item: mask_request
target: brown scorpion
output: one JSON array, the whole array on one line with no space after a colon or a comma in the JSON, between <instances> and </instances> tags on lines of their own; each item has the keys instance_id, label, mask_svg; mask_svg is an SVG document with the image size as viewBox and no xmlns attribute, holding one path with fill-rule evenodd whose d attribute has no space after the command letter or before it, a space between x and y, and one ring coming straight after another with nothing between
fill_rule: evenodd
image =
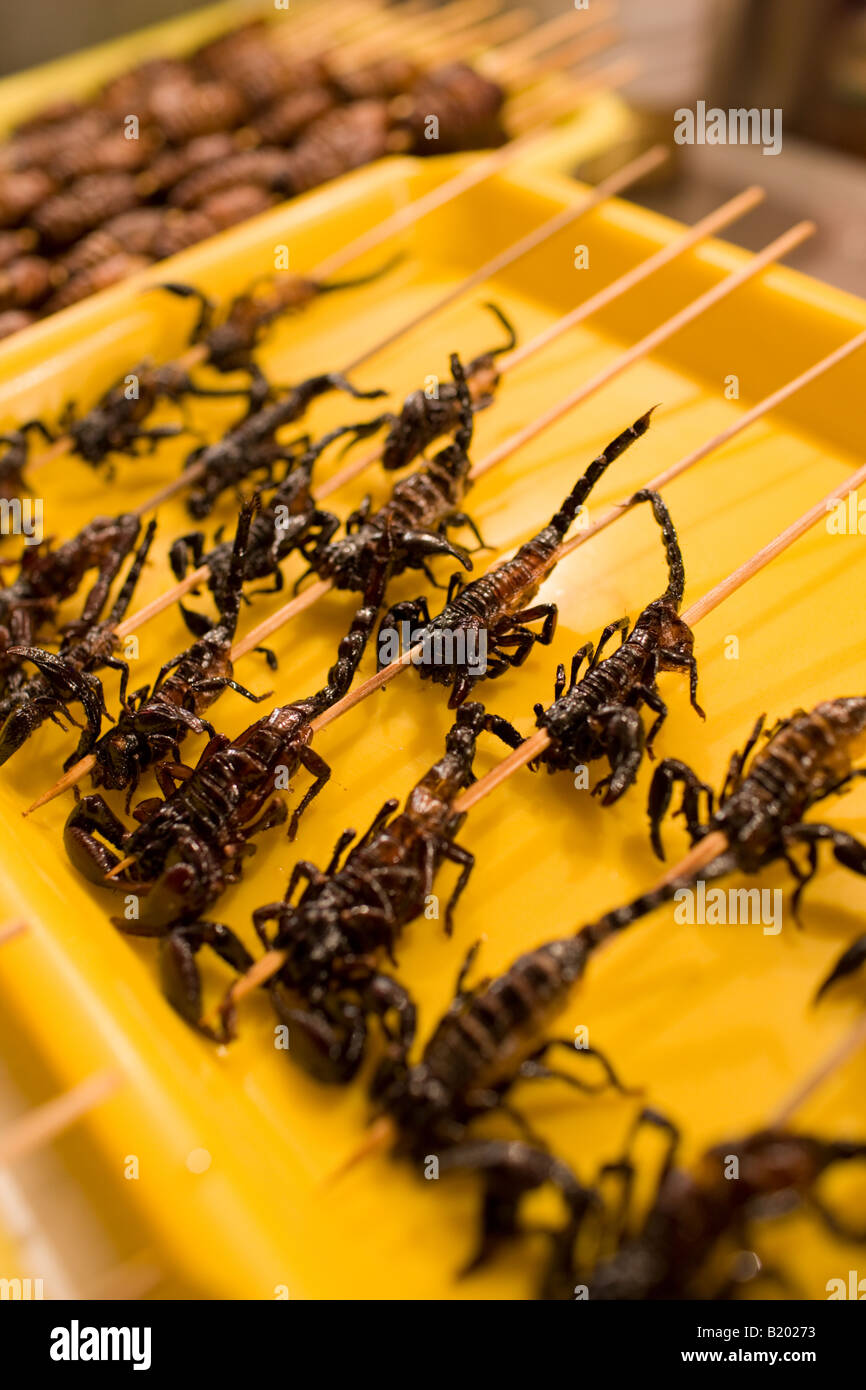
<instances>
[{"instance_id":1,"label":"brown scorpion","mask_svg":"<svg viewBox=\"0 0 866 1390\"><path fill-rule=\"evenodd\" d=\"M422 621L425 626L412 632L412 645L422 644L416 662L421 678L452 687L448 708L456 708L467 698L475 684L484 677L499 678L509 667L522 665L536 641L547 646L553 638L558 613L554 604L532 604L540 586L556 562L556 551L592 489L610 465L649 428L651 410L613 440L586 470L548 524L520 548L515 556L463 587L459 572L452 576L443 610L431 621L425 597L396 603L384 616L379 630L379 662L384 665L383 646L394 647L393 636L401 631L401 624ZM535 632L526 624L543 619L541 632Z\"/></svg>"}]
</instances>

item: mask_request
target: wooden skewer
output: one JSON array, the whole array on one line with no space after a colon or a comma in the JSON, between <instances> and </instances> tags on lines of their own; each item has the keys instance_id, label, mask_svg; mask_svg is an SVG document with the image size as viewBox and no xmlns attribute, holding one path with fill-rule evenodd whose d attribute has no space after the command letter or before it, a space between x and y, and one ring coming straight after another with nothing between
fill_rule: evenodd
<instances>
[{"instance_id":1,"label":"wooden skewer","mask_svg":"<svg viewBox=\"0 0 866 1390\"><path fill-rule=\"evenodd\" d=\"M866 464L829 492L752 556L682 613L683 621L693 627L793 544L798 539L826 517L832 504L866 483ZM516 771L536 757L549 745L550 740L545 730L539 730L457 798L454 804L455 811L463 812L475 805ZM659 881L666 884L710 862L727 848L727 838L719 832L714 832L694 847L688 856Z\"/></svg>"},{"instance_id":2,"label":"wooden skewer","mask_svg":"<svg viewBox=\"0 0 866 1390\"><path fill-rule=\"evenodd\" d=\"M568 9L537 25L526 34L504 45L496 53L482 56L476 64L488 78L494 79L520 70L521 66L552 48L559 48L574 41L587 38L601 27L611 12L608 4L600 3L593 6L592 11L580 11L574 8Z\"/></svg>"},{"instance_id":3,"label":"wooden skewer","mask_svg":"<svg viewBox=\"0 0 866 1390\"><path fill-rule=\"evenodd\" d=\"M9 1165L48 1144L90 1111L110 1097L122 1085L123 1077L119 1072L103 1071L92 1075L77 1085L51 1100L35 1108L7 1126L0 1135L0 1167Z\"/></svg>"},{"instance_id":4,"label":"wooden skewer","mask_svg":"<svg viewBox=\"0 0 866 1390\"><path fill-rule=\"evenodd\" d=\"M793 1116L822 1084L856 1052L866 1044L866 1015L858 1020L854 1026L843 1038L821 1061L809 1076L795 1088L793 1092L780 1107L771 1121L770 1128L779 1129L786 1127Z\"/></svg>"},{"instance_id":5,"label":"wooden skewer","mask_svg":"<svg viewBox=\"0 0 866 1390\"><path fill-rule=\"evenodd\" d=\"M764 196L763 190L753 186L734 197L654 254L528 342L502 359L499 369L501 374L513 369L592 314L605 307L701 241L751 210ZM577 215L573 209L555 218L556 227L546 231L548 224L532 233L461 284L386 341L394 341L418 323L460 297L489 274L492 263L494 273L511 260L534 247ZM205 563L133 615L117 630L120 637L138 628L206 580L209 572ZM265 620L271 627L256 630L259 639L236 649L235 656L251 650L262 638L312 605L328 590L316 584ZM357 477L381 457L380 448L342 468L316 492L317 501L322 501L339 487ZM478 478L512 452L512 440L519 439L517 447L559 417L556 412L520 436L513 436L473 469L470 477ZM664 156L658 146L627 166L629 183L658 165ZM577 210L581 215L611 195L611 185L617 187L626 173L625 169L596 189ZM161 502L169 492L187 485L183 476L156 495ZM139 509L142 513L153 508L153 497ZM609 378L606 371L595 379L602 386ZM683 324L679 316L672 332Z\"/></svg>"},{"instance_id":6,"label":"wooden skewer","mask_svg":"<svg viewBox=\"0 0 866 1390\"><path fill-rule=\"evenodd\" d=\"M26 921L11 921L0 925L0 946L4 945L25 933L28 929L28 925Z\"/></svg>"}]
</instances>

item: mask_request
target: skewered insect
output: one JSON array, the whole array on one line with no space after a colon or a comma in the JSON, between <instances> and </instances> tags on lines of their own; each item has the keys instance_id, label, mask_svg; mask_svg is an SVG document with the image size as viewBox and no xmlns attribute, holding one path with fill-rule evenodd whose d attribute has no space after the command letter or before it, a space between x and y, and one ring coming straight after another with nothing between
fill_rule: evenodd
<instances>
[{"instance_id":1,"label":"skewered insect","mask_svg":"<svg viewBox=\"0 0 866 1390\"><path fill-rule=\"evenodd\" d=\"M382 390L360 391L338 373L325 373L308 379L281 393L271 403L252 408L242 421L215 443L194 449L185 461L185 469L196 467L200 474L187 494L186 505L191 516L200 521L209 515L219 497L226 489L238 486L241 481L252 478L259 484L265 484L272 479L277 462L295 463L296 451L276 438L278 430L303 418L312 401L332 390L342 390L357 399L376 399L385 394Z\"/></svg>"},{"instance_id":2,"label":"skewered insect","mask_svg":"<svg viewBox=\"0 0 866 1390\"><path fill-rule=\"evenodd\" d=\"M177 923L195 922L229 885L240 879L244 860L253 852L252 837L286 820L285 788L301 766L315 778L291 816L288 835L293 839L303 813L329 780L330 767L310 745L313 719L347 693L375 623L387 576L387 554L383 557L347 635L343 638L324 686L310 697L275 708L232 740L217 734L204 749L195 768L164 801L155 800L135 808L143 823L132 831L117 818L100 795L85 795L70 812L63 837L71 862L92 881L122 892L144 895L139 920L114 919L121 929L136 935L160 936ZM115 849L136 862L137 878L129 878L127 868L107 882L106 875L121 863Z\"/></svg>"},{"instance_id":3,"label":"skewered insect","mask_svg":"<svg viewBox=\"0 0 866 1390\"><path fill-rule=\"evenodd\" d=\"M19 663L9 656L11 646L33 646L43 625L55 612L60 603L73 596L89 570L98 569L99 573L83 607L80 621L84 626L94 621L104 605L112 582L137 541L141 523L135 514L121 514L115 517L96 517L74 537L54 549L50 537L34 546L25 547L20 562L19 572L11 585L0 588L0 673L6 695L22 676Z\"/></svg>"},{"instance_id":4,"label":"skewered insect","mask_svg":"<svg viewBox=\"0 0 866 1390\"><path fill-rule=\"evenodd\" d=\"M437 439L452 433L460 426L464 410L458 385L454 382L438 384L435 394L419 389L407 396L399 414L390 418L391 424L383 445L381 463L386 470L403 469ZM491 302L486 306L502 324L507 334L507 340L499 346L475 357L464 367L465 380L475 411L486 409L493 401L500 379L495 360L513 349L517 340L513 326L500 308Z\"/></svg>"},{"instance_id":5,"label":"skewered insect","mask_svg":"<svg viewBox=\"0 0 866 1390\"><path fill-rule=\"evenodd\" d=\"M541 584L556 562L556 551L592 489L610 465L649 428L651 410L613 440L586 470L548 524L518 550L517 554L463 588L459 571L451 577L443 611L431 621L425 597L396 603L383 617L379 633L381 662L383 634L401 632L401 624L423 622L424 628L413 633L413 641L422 643L417 666L421 678L452 687L448 703L454 709L466 699L477 682L484 677L499 678L509 667L523 664L536 641L546 646L552 641L558 612L554 604L531 604ZM541 632L534 632L527 624L542 619Z\"/></svg>"},{"instance_id":6,"label":"skewered insect","mask_svg":"<svg viewBox=\"0 0 866 1390\"><path fill-rule=\"evenodd\" d=\"M6 762L48 718L62 725L57 713L62 710L73 724L68 708L71 702L81 703L86 722L74 757L82 757L99 736L103 716L107 715L102 686L93 672L107 666L120 671L120 700L124 702L129 672L128 664L116 655L117 643L116 628L127 609L144 566L156 527L155 520L149 526L137 551L116 601L106 619L94 621L98 613L70 625L57 653L33 646L11 646L8 651L9 657L34 664L38 669L33 676L6 693L0 704L0 765ZM90 594L87 607L92 611Z\"/></svg>"},{"instance_id":7,"label":"skewered insect","mask_svg":"<svg viewBox=\"0 0 866 1390\"><path fill-rule=\"evenodd\" d=\"M269 282L266 294L255 294L255 287L233 298L221 317L213 300L194 286L178 282L164 282L159 288L181 298L198 302L199 312L190 334L190 344L205 346L206 362L220 372L257 370L253 354L261 342L265 332L281 314L298 311L320 296L373 283L395 266L401 257L388 258L384 265L369 273L344 280L325 283L296 274L285 274Z\"/></svg>"},{"instance_id":8,"label":"skewered insect","mask_svg":"<svg viewBox=\"0 0 866 1390\"><path fill-rule=\"evenodd\" d=\"M415 1034L415 1010L404 988L377 967L376 958L384 951L390 959L406 926L425 910L438 868L447 860L459 866L461 872L444 912L445 931L451 935L455 907L473 869L474 857L455 840L464 817L453 810L454 799L474 778L472 770L479 734L489 732L513 749L522 738L509 723L475 703L464 705L447 737L445 752L411 791L403 811L396 815L397 800L387 800L342 864L339 860L356 833L348 829L340 837L331 860L323 873L307 860L295 865L283 901L262 907L254 913L254 926L265 947L286 951L286 962L267 985L279 1020L291 1028L292 1056L321 1081L346 1083L354 1076L365 1054L369 1017L377 1016L391 1037L388 1015L395 1018L400 1048L409 1049ZM196 1023L197 990L185 1002L179 988L175 994L185 1018ZM175 936L183 955L178 962L178 986L190 976L187 949ZM228 1036L234 1032L231 994L224 1012ZM291 901L301 880L307 883L297 903Z\"/></svg>"},{"instance_id":9,"label":"skewered insect","mask_svg":"<svg viewBox=\"0 0 866 1390\"><path fill-rule=\"evenodd\" d=\"M680 1134L669 1118L647 1109L638 1118L634 1133L647 1124L666 1133L668 1143L651 1203L634 1232L617 1231L614 1252L597 1263L586 1280L589 1300L676 1300L731 1297L743 1280L736 1270L735 1257L742 1248L754 1249L751 1223L764 1211L769 1214L802 1202L835 1237L863 1242L864 1232L851 1229L815 1192L819 1179L831 1169L866 1158L866 1142L825 1140L811 1135L769 1129L715 1145L704 1153L695 1169L689 1171L676 1163ZM625 1185L624 1221L628 1221L628 1203L635 1172L628 1146L622 1158L607 1169L619 1174ZM729 1180L732 1157L737 1161L737 1180ZM563 1296L572 1297L570 1288L561 1290Z\"/></svg>"},{"instance_id":10,"label":"skewered insect","mask_svg":"<svg viewBox=\"0 0 866 1390\"><path fill-rule=\"evenodd\" d=\"M42 421L36 419L26 422L16 429L0 435L0 444L7 446L0 461L0 498L11 500L30 490L25 475L30 451L30 436L35 433L40 435L47 444L52 443L54 437Z\"/></svg>"},{"instance_id":11,"label":"skewered insect","mask_svg":"<svg viewBox=\"0 0 866 1390\"><path fill-rule=\"evenodd\" d=\"M60 428L70 438L70 452L94 467L106 465L114 453L136 458L144 452L153 452L160 441L183 432L182 426L172 424L146 428L144 422L162 399L177 403L187 397L232 397L251 394L249 390L210 389L199 386L184 369L172 363L156 366L143 362L106 390L100 400L84 414L77 418L74 403L68 403L60 419ZM114 472L109 464L108 477Z\"/></svg>"},{"instance_id":12,"label":"skewered insect","mask_svg":"<svg viewBox=\"0 0 866 1390\"><path fill-rule=\"evenodd\" d=\"M266 695L257 696L234 680L230 651L238 620L250 526L257 504L256 499L241 510L231 552L230 563L219 598L219 620L215 625L200 621L198 641L162 666L151 688L144 687L126 699L116 724L102 735L90 750L95 760L91 775L93 785L116 789L128 788L127 809L143 772L154 765L157 781L166 798L174 791L174 778L161 764L167 758L180 765L180 743L188 733L215 735L215 730L202 715L227 687L255 703L265 699Z\"/></svg>"},{"instance_id":13,"label":"skewered insect","mask_svg":"<svg viewBox=\"0 0 866 1390\"><path fill-rule=\"evenodd\" d=\"M456 353L451 355L450 363L461 411L453 441L437 453L432 461L395 484L390 499L377 511L372 513L370 496L346 521L346 535L314 551L309 568L297 583L313 573L342 589L363 590L372 563L385 535L391 547L391 574L396 576L409 568L420 568L435 582L427 561L434 556L451 556L469 570L472 564L467 551L449 541L446 533L449 526L470 527L482 545L477 527L459 507L470 485L468 450L472 439L474 415L464 372Z\"/></svg>"},{"instance_id":14,"label":"skewered insect","mask_svg":"<svg viewBox=\"0 0 866 1390\"><path fill-rule=\"evenodd\" d=\"M644 608L629 634L627 617L605 627L594 652L590 641L578 650L572 661L568 689L564 664L557 668L554 703L546 710L541 704L535 705L536 724L547 732L551 741L534 764L543 763L549 771L570 770L605 755L612 771L594 787L594 794L603 794L603 805L612 805L633 784L645 750L649 753L668 711L655 684L660 670L689 671L691 704L704 717L696 701L697 668L693 652L693 633L678 615L684 591L684 570L677 535L665 503L657 493L642 489L631 498L629 505L648 501L661 530L668 563L668 585L664 593ZM639 710L644 703L657 715L645 739ZM621 646L602 661L602 650L617 631L621 634ZM584 676L577 679L584 659L589 663Z\"/></svg>"},{"instance_id":15,"label":"skewered insect","mask_svg":"<svg viewBox=\"0 0 866 1390\"><path fill-rule=\"evenodd\" d=\"M279 592L285 585L280 563L295 550L309 559L329 543L339 527L339 518L316 506L312 491L312 477L314 466L324 450L338 438L377 428L377 421L368 426L340 426L307 447L300 460L292 465L253 521L245 556L244 582L273 578L273 586L258 592ZM190 564L195 568L208 567L208 588L222 604L231 561L231 542L221 540L206 554L204 532L197 531L179 538L173 543L169 555L172 570L178 579L183 579ZM181 610L187 620L189 616L181 604Z\"/></svg>"},{"instance_id":16,"label":"skewered insect","mask_svg":"<svg viewBox=\"0 0 866 1390\"><path fill-rule=\"evenodd\" d=\"M802 894L817 870L819 844L828 841L839 864L859 874L866 875L866 846L850 834L825 823L803 821L803 816L813 805L845 789L865 771L852 765L866 744L866 698L846 697L820 703L810 712L798 711L769 731L767 744L755 754L747 771L745 766L765 726L763 714L758 720L742 752L733 754L717 808L713 811L713 792L684 762L666 758L656 769L650 788L649 805L652 845L658 857L664 857L659 829L677 783L683 786L682 813L693 845L715 830L727 836L728 847L698 871L705 881L736 871L752 875L778 859L784 859L797 883L791 904L796 918ZM672 897L684 884L678 879L637 901L643 906L621 911L640 915ZM798 844L807 850L807 868L800 867L791 853ZM700 821L701 798L706 797L707 819Z\"/></svg>"}]
</instances>

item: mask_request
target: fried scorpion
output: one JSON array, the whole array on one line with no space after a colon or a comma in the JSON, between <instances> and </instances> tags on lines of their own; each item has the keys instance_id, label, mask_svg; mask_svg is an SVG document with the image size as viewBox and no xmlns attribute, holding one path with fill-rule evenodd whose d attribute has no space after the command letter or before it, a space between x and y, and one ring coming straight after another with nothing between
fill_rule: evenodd
<instances>
[{"instance_id":1,"label":"fried scorpion","mask_svg":"<svg viewBox=\"0 0 866 1390\"><path fill-rule=\"evenodd\" d=\"M120 892L144 895L138 920L113 919L122 930L136 935L161 936L177 923L197 921L226 888L241 878L243 862L253 851L253 836L286 820L285 789L301 766L315 778L291 816L288 835L293 839L303 813L329 780L330 767L310 745L313 719L347 693L373 628L387 577L387 555L383 555L347 635L343 638L324 686L311 696L273 709L232 740L222 734L210 739L193 770L164 801L152 800L135 809L143 824L131 830L115 816L101 795L83 796L67 818L63 840L72 863L92 881ZM114 849L135 861L137 876L130 879L127 869L107 882L106 875L120 863Z\"/></svg>"},{"instance_id":2,"label":"fried scorpion","mask_svg":"<svg viewBox=\"0 0 866 1390\"><path fill-rule=\"evenodd\" d=\"M567 690L564 664L557 668L554 703L546 709L539 703L535 708L537 726L547 732L551 741L533 765L545 764L549 773L576 768L605 755L612 771L594 787L594 794L604 793L602 805L612 805L633 784L645 750L649 753L668 710L657 690L657 676L660 670L689 671L691 705L704 717L696 701L697 668L693 652L693 633L678 615L684 591L684 567L675 528L663 500L658 494L643 489L631 498L629 506L648 500L661 530L668 563L668 585L664 593L644 608L629 633L627 617L613 622L604 629L595 650L589 641L573 657ZM639 710L644 703L657 715L645 739ZM602 650L617 631L621 634L621 646L602 661ZM583 660L589 662L584 676L577 680Z\"/></svg>"},{"instance_id":3,"label":"fried scorpion","mask_svg":"<svg viewBox=\"0 0 866 1390\"><path fill-rule=\"evenodd\" d=\"M453 574L442 612L431 621L425 597L394 604L382 619L379 635L381 663L383 636L400 632L402 623L423 622L425 626L413 633L413 644L422 643L416 664L421 678L452 687L448 703L450 709L461 705L479 679L500 677L509 667L522 665L536 642L547 645L552 641L558 614L554 604L530 605L544 579L556 563L556 552L590 492L609 466L648 429L652 410L615 438L587 469L546 526L520 548L516 555L462 588L460 572ZM543 619L542 631L536 633L526 624Z\"/></svg>"}]
</instances>

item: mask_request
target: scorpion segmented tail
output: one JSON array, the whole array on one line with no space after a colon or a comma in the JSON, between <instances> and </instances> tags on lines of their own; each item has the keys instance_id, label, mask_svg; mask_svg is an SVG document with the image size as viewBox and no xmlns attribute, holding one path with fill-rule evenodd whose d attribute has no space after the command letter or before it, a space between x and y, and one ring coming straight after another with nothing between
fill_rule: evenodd
<instances>
[{"instance_id":1,"label":"scorpion segmented tail","mask_svg":"<svg viewBox=\"0 0 866 1390\"><path fill-rule=\"evenodd\" d=\"M384 597L390 566L390 547L385 537L376 555L365 591L363 604L356 612L348 632L340 641L337 659L328 672L326 683L321 689L303 703L310 712L311 718L333 705L348 692L363 656Z\"/></svg>"},{"instance_id":2,"label":"scorpion segmented tail","mask_svg":"<svg viewBox=\"0 0 866 1390\"><path fill-rule=\"evenodd\" d=\"M684 592L685 572L681 550L676 529L665 502L659 494L648 489L641 489L631 499L630 505L646 501L650 503L655 519L661 530L668 568L668 586L661 598L661 602L668 603L678 611L681 605Z\"/></svg>"},{"instance_id":3,"label":"scorpion segmented tail","mask_svg":"<svg viewBox=\"0 0 866 1390\"><path fill-rule=\"evenodd\" d=\"M584 943L592 951L619 932L624 930L660 907L674 900L679 891L692 888L699 879L707 881L721 877L734 867L733 855L723 851L717 858L694 873L680 876L660 884L635 898L628 903L605 914L595 922L581 928L574 938Z\"/></svg>"},{"instance_id":4,"label":"scorpion segmented tail","mask_svg":"<svg viewBox=\"0 0 866 1390\"><path fill-rule=\"evenodd\" d=\"M337 281L316 282L316 288L319 294L326 294L354 288L363 287L375 282L386 275L406 258L406 253L401 251L396 253L387 259L383 264L372 271L364 274Z\"/></svg>"},{"instance_id":5,"label":"scorpion segmented tail","mask_svg":"<svg viewBox=\"0 0 866 1390\"><path fill-rule=\"evenodd\" d=\"M517 342L517 336L515 328L502 309L496 304L490 301L484 301L483 305L500 321L508 336L506 341L498 347L489 350L480 356L484 358L493 359L506 354L513 350Z\"/></svg>"},{"instance_id":6,"label":"scorpion segmented tail","mask_svg":"<svg viewBox=\"0 0 866 1390\"><path fill-rule=\"evenodd\" d=\"M252 521L260 505L260 496L256 493L240 510L236 529L227 581L223 593L219 621L214 631L220 642L231 642L236 631L241 606L247 547Z\"/></svg>"},{"instance_id":7,"label":"scorpion segmented tail","mask_svg":"<svg viewBox=\"0 0 866 1390\"><path fill-rule=\"evenodd\" d=\"M611 464L617 460L633 443L647 432L653 412L657 407L653 407L607 445L601 454L591 462L559 509L551 519L546 529L555 533L559 541L562 540L581 509L584 502L592 490Z\"/></svg>"},{"instance_id":8,"label":"scorpion segmented tail","mask_svg":"<svg viewBox=\"0 0 866 1390\"><path fill-rule=\"evenodd\" d=\"M149 524L122 586L107 619L108 624L113 627L120 623L129 605L147 559L156 529L157 521L153 519Z\"/></svg>"}]
</instances>

